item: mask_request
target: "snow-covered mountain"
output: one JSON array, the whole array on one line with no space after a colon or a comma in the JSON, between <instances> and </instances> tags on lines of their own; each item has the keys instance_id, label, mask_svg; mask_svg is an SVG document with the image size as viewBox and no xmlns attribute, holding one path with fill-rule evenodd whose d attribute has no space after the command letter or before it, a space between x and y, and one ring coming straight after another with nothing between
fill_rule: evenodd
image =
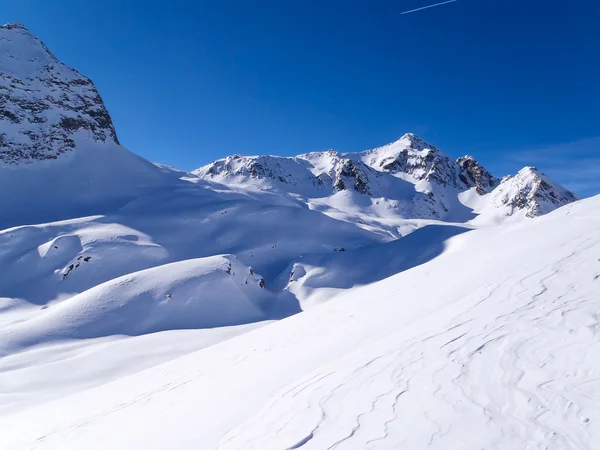
<instances>
[{"instance_id":1,"label":"snow-covered mountain","mask_svg":"<svg viewBox=\"0 0 600 450\"><path fill-rule=\"evenodd\" d=\"M410 132L389 145L357 153L319 152L290 157L233 155L190 173L146 161L121 146L107 110L92 81L62 63L22 25L10 24L0 28L0 448L288 449L439 448L591 448L600 438L597 391L599 310L594 302L599 277L599 198L581 200L536 169L526 167L513 177L496 178L470 155L455 160Z\"/></svg>"},{"instance_id":2,"label":"snow-covered mountain","mask_svg":"<svg viewBox=\"0 0 600 450\"><path fill-rule=\"evenodd\" d=\"M499 187L493 192L492 199L492 204L498 208L510 208L509 215L515 210L524 210L527 217L536 217L550 212L559 207L577 200L578 198L572 193L551 180L543 173L537 169L532 167L525 167L514 176L510 176L503 179Z\"/></svg>"},{"instance_id":3,"label":"snow-covered mountain","mask_svg":"<svg viewBox=\"0 0 600 450\"><path fill-rule=\"evenodd\" d=\"M38 38L30 34L24 26L19 24L8 24L0 28L0 51L2 55L0 62L0 92L1 123L0 140L0 161L9 164L29 164L35 161L55 159L60 155L74 150L77 144L75 139L84 137L99 142L119 143L112 121L99 94L90 79L61 63Z\"/></svg>"},{"instance_id":4,"label":"snow-covered mountain","mask_svg":"<svg viewBox=\"0 0 600 450\"><path fill-rule=\"evenodd\" d=\"M536 217L578 199L575 195L550 180L535 168L525 168L516 176L499 180L470 155L454 160L416 135L408 133L392 144L362 152L342 154L332 151L303 154L295 157L234 155L211 163L192 172L198 177L231 186L242 186L301 196L311 207L327 205L329 215L334 210L353 215L359 210L369 216L379 215L383 204L388 211L386 215L404 219L443 219L447 221L465 222L474 218L474 209L486 219L478 221L497 220L525 211L525 217ZM475 195L464 195L468 190Z\"/></svg>"},{"instance_id":5,"label":"snow-covered mountain","mask_svg":"<svg viewBox=\"0 0 600 450\"><path fill-rule=\"evenodd\" d=\"M16 225L69 218L113 209L151 188L156 188L171 182L155 166L120 146L111 118L97 90L90 79L60 62L41 41L20 24L10 24L0 27L0 143L0 210L5 211L0 217L0 228Z\"/></svg>"}]
</instances>

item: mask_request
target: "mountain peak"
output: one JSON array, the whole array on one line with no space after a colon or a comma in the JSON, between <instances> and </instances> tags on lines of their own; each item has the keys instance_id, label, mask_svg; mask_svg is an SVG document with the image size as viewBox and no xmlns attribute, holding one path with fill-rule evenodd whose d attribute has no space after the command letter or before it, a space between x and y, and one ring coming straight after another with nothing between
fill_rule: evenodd
<instances>
[{"instance_id":1,"label":"mountain peak","mask_svg":"<svg viewBox=\"0 0 600 450\"><path fill-rule=\"evenodd\" d=\"M497 207L507 206L511 208L509 216L514 209L521 210L526 210L526 217L536 217L550 212L559 207L572 202L578 200L577 196L559 184L554 182L545 174L537 168L530 166L526 166L519 171L515 176L504 177L500 184L493 192L493 201Z\"/></svg>"},{"instance_id":2,"label":"mountain peak","mask_svg":"<svg viewBox=\"0 0 600 450\"><path fill-rule=\"evenodd\" d=\"M7 75L19 78L26 78L32 75L33 73L51 65L60 64L58 60L39 38L30 33L24 25L16 23L10 23L0 27L0 53L4 56L0 60L0 71L5 77Z\"/></svg>"},{"instance_id":3,"label":"mountain peak","mask_svg":"<svg viewBox=\"0 0 600 450\"><path fill-rule=\"evenodd\" d=\"M20 29L29 32L26 27L22 24L20 23L10 22L0 26L0 28L9 30L16 29Z\"/></svg>"},{"instance_id":4,"label":"mountain peak","mask_svg":"<svg viewBox=\"0 0 600 450\"><path fill-rule=\"evenodd\" d=\"M0 163L15 164L28 164L38 160L56 159L61 155L73 150L81 143L88 141L119 143L112 121L97 90L90 79L60 62L42 42L22 25L11 23L0 27L0 89L2 93L0 113Z\"/></svg>"},{"instance_id":5,"label":"mountain peak","mask_svg":"<svg viewBox=\"0 0 600 450\"><path fill-rule=\"evenodd\" d=\"M420 137L413 133L406 133L396 142L401 143L410 147L416 150L421 150L428 149L437 150L437 148Z\"/></svg>"},{"instance_id":6,"label":"mountain peak","mask_svg":"<svg viewBox=\"0 0 600 450\"><path fill-rule=\"evenodd\" d=\"M478 194L481 195L488 193L498 184L499 180L496 178L481 165L476 159L469 155L467 155L457 159L457 163L460 167L459 178L464 184L470 187L475 187Z\"/></svg>"},{"instance_id":7,"label":"mountain peak","mask_svg":"<svg viewBox=\"0 0 600 450\"><path fill-rule=\"evenodd\" d=\"M519 171L516 176L531 176L544 177L548 177L536 167L532 166L526 166L519 170Z\"/></svg>"}]
</instances>

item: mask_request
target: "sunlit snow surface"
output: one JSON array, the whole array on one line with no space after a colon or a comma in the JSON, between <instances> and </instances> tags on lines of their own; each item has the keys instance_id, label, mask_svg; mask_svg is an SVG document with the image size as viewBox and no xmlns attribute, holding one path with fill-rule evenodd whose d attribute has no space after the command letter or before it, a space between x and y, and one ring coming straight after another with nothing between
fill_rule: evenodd
<instances>
[{"instance_id":1,"label":"sunlit snow surface","mask_svg":"<svg viewBox=\"0 0 600 450\"><path fill-rule=\"evenodd\" d=\"M236 155L212 163L190 174L145 160L120 146L109 115L92 81L58 61L23 25L0 26L0 85L4 101L0 123L0 449L336 449L353 448L592 449L600 442L598 324L600 197L554 210L578 199L534 167L499 181L470 156L455 160L410 132L389 145L358 153L319 152L290 157Z\"/></svg>"},{"instance_id":2,"label":"sunlit snow surface","mask_svg":"<svg viewBox=\"0 0 600 450\"><path fill-rule=\"evenodd\" d=\"M0 448L120 449L270 449L461 448L594 449L600 441L600 261L600 197L568 205L544 217L514 225L478 229L449 238L442 253L429 262L373 284L352 290L321 306L119 380L52 401L0 416Z\"/></svg>"}]
</instances>

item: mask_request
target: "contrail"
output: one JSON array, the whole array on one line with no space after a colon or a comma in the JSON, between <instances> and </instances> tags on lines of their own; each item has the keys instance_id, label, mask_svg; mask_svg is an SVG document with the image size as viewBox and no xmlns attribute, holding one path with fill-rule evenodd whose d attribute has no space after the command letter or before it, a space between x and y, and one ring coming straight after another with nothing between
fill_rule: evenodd
<instances>
[{"instance_id":1,"label":"contrail","mask_svg":"<svg viewBox=\"0 0 600 450\"><path fill-rule=\"evenodd\" d=\"M438 6L455 2L459 1L457 0L450 0L430 5L411 10L407 11L401 13L401 15L407 14L431 8Z\"/></svg>"}]
</instances>

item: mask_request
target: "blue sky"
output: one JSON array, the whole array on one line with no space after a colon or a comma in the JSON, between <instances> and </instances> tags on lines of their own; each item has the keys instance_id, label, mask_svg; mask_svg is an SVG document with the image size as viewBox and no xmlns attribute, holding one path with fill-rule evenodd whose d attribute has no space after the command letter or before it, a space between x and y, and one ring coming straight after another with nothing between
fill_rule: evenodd
<instances>
[{"instance_id":1,"label":"blue sky","mask_svg":"<svg viewBox=\"0 0 600 450\"><path fill-rule=\"evenodd\" d=\"M472 154L497 175L513 172L524 165L535 165L582 196L600 193L600 2L596 0L465 0L402 16L401 12L436 2L427 0L283 0L145 1L21 0L0 5L0 22L22 22L64 62L92 78L102 94L125 146L147 158L188 170L232 153L289 155L332 148L341 151L356 151L385 144L410 131L420 135L451 155Z\"/></svg>"}]
</instances>

